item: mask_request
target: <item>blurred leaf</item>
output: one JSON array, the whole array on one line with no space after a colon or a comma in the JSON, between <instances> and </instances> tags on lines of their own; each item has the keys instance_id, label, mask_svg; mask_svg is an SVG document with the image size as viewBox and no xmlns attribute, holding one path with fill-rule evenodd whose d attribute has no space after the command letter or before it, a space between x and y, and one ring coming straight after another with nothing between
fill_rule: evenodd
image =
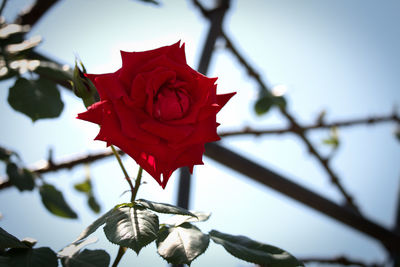
<instances>
[{"instance_id":1,"label":"blurred leaf","mask_svg":"<svg viewBox=\"0 0 400 267\"><path fill-rule=\"evenodd\" d=\"M208 220L211 215L211 213L197 212L191 212L197 217L182 215L176 215L172 216L165 221L165 224L176 226L178 226L184 223L189 222L199 222Z\"/></svg>"},{"instance_id":2,"label":"blurred leaf","mask_svg":"<svg viewBox=\"0 0 400 267\"><path fill-rule=\"evenodd\" d=\"M24 78L19 78L14 85L9 91L8 100L9 104L16 110L23 113L28 116L34 121L44 118L54 118L59 116L62 110L64 105L62 101L58 90L55 83L41 78L37 80L28 80Z\"/></svg>"},{"instance_id":3,"label":"blurred leaf","mask_svg":"<svg viewBox=\"0 0 400 267\"><path fill-rule=\"evenodd\" d=\"M287 252L279 248L252 240L250 238L243 236L236 236L222 233L215 230L212 230L209 234L214 242L221 245L232 255L240 259L253 263L263 265L270 267L284 267L305 266L293 256Z\"/></svg>"},{"instance_id":4,"label":"blurred leaf","mask_svg":"<svg viewBox=\"0 0 400 267\"><path fill-rule=\"evenodd\" d=\"M286 101L284 97L282 96L275 96L274 95L273 100L274 105L278 106L280 108L284 109L286 106Z\"/></svg>"},{"instance_id":5,"label":"blurred leaf","mask_svg":"<svg viewBox=\"0 0 400 267\"><path fill-rule=\"evenodd\" d=\"M151 212L143 208L136 207L129 207L125 206L113 210L111 214L106 219L106 224L104 227L104 231L107 238L110 242L122 246L131 248L138 254L141 249L156 239L158 234L159 226L158 216Z\"/></svg>"},{"instance_id":6,"label":"blurred leaf","mask_svg":"<svg viewBox=\"0 0 400 267\"><path fill-rule=\"evenodd\" d=\"M187 210L183 208L168 204L164 203L158 203L143 199L140 199L135 201L135 203L140 205L148 209L161 213L174 214L187 215L191 216L196 217L194 214Z\"/></svg>"},{"instance_id":7,"label":"blurred leaf","mask_svg":"<svg viewBox=\"0 0 400 267\"><path fill-rule=\"evenodd\" d=\"M272 95L266 95L268 96L264 96L258 99L255 104L255 111L257 115L262 115L268 112L269 110L273 105L274 104L273 97Z\"/></svg>"},{"instance_id":8,"label":"blurred leaf","mask_svg":"<svg viewBox=\"0 0 400 267\"><path fill-rule=\"evenodd\" d=\"M9 163L8 162L6 171L9 179L10 183L17 187L19 191L23 191L26 190L30 191L34 189L35 184L34 181L34 177L32 173L29 170L25 169L21 169L14 163Z\"/></svg>"},{"instance_id":9,"label":"blurred leaf","mask_svg":"<svg viewBox=\"0 0 400 267\"><path fill-rule=\"evenodd\" d=\"M165 226L160 229L159 236L157 240L157 250L160 255L161 256L170 263L175 264L185 264L190 265L192 261L200 255L205 252L208 247L209 243L209 236L204 234L196 227L188 223L185 223L177 227L167 227Z\"/></svg>"},{"instance_id":10,"label":"blurred leaf","mask_svg":"<svg viewBox=\"0 0 400 267\"><path fill-rule=\"evenodd\" d=\"M3 147L0 147L0 159L1 161L5 161L5 162L9 161L11 156L13 155L17 155L16 153Z\"/></svg>"},{"instance_id":11,"label":"blurred leaf","mask_svg":"<svg viewBox=\"0 0 400 267\"><path fill-rule=\"evenodd\" d=\"M96 212L94 213L99 213L101 209L100 205L97 202L93 195L90 195L88 198L88 204L92 211Z\"/></svg>"},{"instance_id":12,"label":"blurred leaf","mask_svg":"<svg viewBox=\"0 0 400 267\"><path fill-rule=\"evenodd\" d=\"M286 106L286 101L284 97L282 96L275 96L273 95L269 92L263 92L259 98L256 102L254 107L257 115L262 115L268 112L269 111L271 107L276 106L280 108L285 108Z\"/></svg>"},{"instance_id":13,"label":"blurred leaf","mask_svg":"<svg viewBox=\"0 0 400 267\"><path fill-rule=\"evenodd\" d=\"M44 266L49 267L58 267L58 260L55 252L50 249L51 248L45 247L34 249L12 249L5 254L10 258L10 267L22 267L20 266L29 267L40 267Z\"/></svg>"},{"instance_id":14,"label":"blurred leaf","mask_svg":"<svg viewBox=\"0 0 400 267\"><path fill-rule=\"evenodd\" d=\"M74 187L77 191L85 193L87 193L91 192L92 188L91 183L89 179L85 179L83 182L75 184Z\"/></svg>"},{"instance_id":15,"label":"blurred leaf","mask_svg":"<svg viewBox=\"0 0 400 267\"><path fill-rule=\"evenodd\" d=\"M27 248L27 246L16 238L16 237L10 234L0 227L0 251L1 249L12 248Z\"/></svg>"},{"instance_id":16,"label":"blurred leaf","mask_svg":"<svg viewBox=\"0 0 400 267\"><path fill-rule=\"evenodd\" d=\"M58 190L53 186L48 184L44 184L44 185L40 187L40 193L42 201L44 205L47 209L48 210L55 215L66 218L77 218L77 215L70 207L66 202L61 192Z\"/></svg>"},{"instance_id":17,"label":"blurred leaf","mask_svg":"<svg viewBox=\"0 0 400 267\"><path fill-rule=\"evenodd\" d=\"M107 213L104 214L95 221L81 232L81 233L72 244L79 244L83 240L93 233L101 226L106 223L106 219L113 213L114 209L112 209L107 212Z\"/></svg>"},{"instance_id":18,"label":"blurred leaf","mask_svg":"<svg viewBox=\"0 0 400 267\"><path fill-rule=\"evenodd\" d=\"M110 261L110 257L108 253L106 251L102 250L88 250L86 249L81 252L76 254L75 254L71 257L66 257L62 258L62 266L67 267L105 267L109 266Z\"/></svg>"},{"instance_id":19,"label":"blurred leaf","mask_svg":"<svg viewBox=\"0 0 400 267\"><path fill-rule=\"evenodd\" d=\"M326 139L323 140L323 142L324 144L332 146L335 149L337 149L340 143L339 141L339 137L338 132L336 127L332 127L330 131L330 137Z\"/></svg>"}]
</instances>

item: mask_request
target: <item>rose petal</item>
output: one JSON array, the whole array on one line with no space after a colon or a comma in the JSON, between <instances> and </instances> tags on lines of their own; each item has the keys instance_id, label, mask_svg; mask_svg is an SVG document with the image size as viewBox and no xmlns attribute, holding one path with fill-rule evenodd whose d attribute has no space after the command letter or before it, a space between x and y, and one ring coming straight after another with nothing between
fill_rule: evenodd
<instances>
[{"instance_id":1,"label":"rose petal","mask_svg":"<svg viewBox=\"0 0 400 267\"><path fill-rule=\"evenodd\" d=\"M96 88L98 92L101 99L101 100L112 99L116 99L127 94L126 91L122 85L119 81L118 78L120 70L119 70L114 73L100 74L99 75L95 74L86 74L87 77L92 81Z\"/></svg>"},{"instance_id":2,"label":"rose petal","mask_svg":"<svg viewBox=\"0 0 400 267\"><path fill-rule=\"evenodd\" d=\"M193 130L191 135L177 143L168 143L168 147L169 146L174 149L178 149L195 144L202 144L210 142L221 140L216 131L216 127L217 125L215 120L215 114L214 116L210 116L206 119L197 123L197 124L193 125Z\"/></svg>"},{"instance_id":3,"label":"rose petal","mask_svg":"<svg viewBox=\"0 0 400 267\"><path fill-rule=\"evenodd\" d=\"M180 48L180 40L178 42L170 46L166 46L151 50L140 52L129 52L121 51L122 65L122 70L120 75L120 79L126 84L126 86L130 85L132 80L137 74L141 72L140 69L144 64L146 64L153 59L162 56L166 56L171 59L180 64L186 65L186 60L184 48L183 44Z\"/></svg>"},{"instance_id":4,"label":"rose petal","mask_svg":"<svg viewBox=\"0 0 400 267\"><path fill-rule=\"evenodd\" d=\"M138 116L134 109L130 109L124 104L122 100L116 100L112 102L117 114L117 116L120 122L121 128L121 133L127 137L136 139L141 142L152 144L157 144L161 141L157 136L150 134L139 127L140 121L140 113Z\"/></svg>"},{"instance_id":5,"label":"rose petal","mask_svg":"<svg viewBox=\"0 0 400 267\"><path fill-rule=\"evenodd\" d=\"M231 92L233 93L221 94L222 95L217 95L217 102L219 106L218 113L220 109L222 109L223 106L229 101L232 96L236 94L236 92Z\"/></svg>"},{"instance_id":6,"label":"rose petal","mask_svg":"<svg viewBox=\"0 0 400 267\"><path fill-rule=\"evenodd\" d=\"M98 124L102 124L101 123L103 119L103 105L107 102L109 101L105 100L103 101L97 102L90 106L87 111L80 113L77 116L78 119L84 120Z\"/></svg>"},{"instance_id":7,"label":"rose petal","mask_svg":"<svg viewBox=\"0 0 400 267\"><path fill-rule=\"evenodd\" d=\"M168 142L176 143L181 141L192 133L194 129L194 127L190 125L175 126L171 126L158 122L154 120L149 120L144 122L139 126L143 129L161 138L162 138Z\"/></svg>"}]
</instances>

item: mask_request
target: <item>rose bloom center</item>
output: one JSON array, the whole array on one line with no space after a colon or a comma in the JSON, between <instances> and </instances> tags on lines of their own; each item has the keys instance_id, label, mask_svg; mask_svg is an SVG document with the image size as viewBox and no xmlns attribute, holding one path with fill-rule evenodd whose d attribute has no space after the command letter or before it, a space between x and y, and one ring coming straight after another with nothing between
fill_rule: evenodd
<instances>
[{"instance_id":1,"label":"rose bloom center","mask_svg":"<svg viewBox=\"0 0 400 267\"><path fill-rule=\"evenodd\" d=\"M190 99L185 89L179 88L175 88L168 86L162 86L153 99L153 116L157 119L161 121L167 121L179 119L184 117L189 108L190 103Z\"/></svg>"}]
</instances>

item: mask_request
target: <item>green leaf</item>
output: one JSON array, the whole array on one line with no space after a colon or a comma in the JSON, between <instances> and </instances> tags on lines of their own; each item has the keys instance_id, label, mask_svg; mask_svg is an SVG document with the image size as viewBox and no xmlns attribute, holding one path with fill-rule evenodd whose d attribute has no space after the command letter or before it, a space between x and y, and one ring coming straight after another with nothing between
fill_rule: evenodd
<instances>
[{"instance_id":1,"label":"green leaf","mask_svg":"<svg viewBox=\"0 0 400 267\"><path fill-rule=\"evenodd\" d=\"M80 183L75 184L74 187L77 191L85 193L87 193L91 192L92 188L92 187L91 183L89 179L84 179L86 180Z\"/></svg>"},{"instance_id":2,"label":"green leaf","mask_svg":"<svg viewBox=\"0 0 400 267\"><path fill-rule=\"evenodd\" d=\"M164 224L166 224L174 226L178 226L184 223L189 222L199 222L208 220L211 215L211 213L197 212L191 212L197 217L182 215L176 215L172 216L165 221Z\"/></svg>"},{"instance_id":3,"label":"green leaf","mask_svg":"<svg viewBox=\"0 0 400 267\"><path fill-rule=\"evenodd\" d=\"M51 82L51 81L40 78L36 80L28 80L24 78L18 78L13 87L10 88L8 98L8 103L16 110L30 117L34 121L45 118L54 118L60 115L64 105L59 92L55 83Z\"/></svg>"},{"instance_id":4,"label":"green leaf","mask_svg":"<svg viewBox=\"0 0 400 267\"><path fill-rule=\"evenodd\" d=\"M257 115L262 115L268 112L270 108L274 105L273 96L271 95L267 95L258 99L255 104L254 108Z\"/></svg>"},{"instance_id":5,"label":"green leaf","mask_svg":"<svg viewBox=\"0 0 400 267\"><path fill-rule=\"evenodd\" d=\"M169 227L165 226L160 229L159 236L157 240L157 250L160 256L162 257L170 263L175 264L185 264L190 265L192 261L200 255L205 252L208 247L209 243L209 236L201 232L197 227L192 225L188 223L185 223L177 227Z\"/></svg>"},{"instance_id":6,"label":"green leaf","mask_svg":"<svg viewBox=\"0 0 400 267\"><path fill-rule=\"evenodd\" d=\"M4 229L0 227L0 251L1 249L12 248L27 248L27 246L14 236L5 231Z\"/></svg>"},{"instance_id":7,"label":"green leaf","mask_svg":"<svg viewBox=\"0 0 400 267\"><path fill-rule=\"evenodd\" d=\"M42 201L44 205L47 209L48 210L55 215L66 218L77 218L77 215L70 207L66 202L61 192L58 190L53 186L48 184L44 184L44 185L40 187L40 193Z\"/></svg>"},{"instance_id":8,"label":"green leaf","mask_svg":"<svg viewBox=\"0 0 400 267\"><path fill-rule=\"evenodd\" d=\"M44 267L42 266L51 267L58 267L58 260L55 252L50 249L51 248L45 247L34 249L12 249L5 254L10 257L10 267L18 267L22 266L27 267Z\"/></svg>"},{"instance_id":9,"label":"green leaf","mask_svg":"<svg viewBox=\"0 0 400 267\"><path fill-rule=\"evenodd\" d=\"M238 258L249 262L261 265L265 265L269 267L284 267L305 266L293 256L287 252L279 248L252 240L250 238L243 236L236 236L222 233L215 230L212 230L209 234L214 242L223 246L229 253Z\"/></svg>"},{"instance_id":10,"label":"green leaf","mask_svg":"<svg viewBox=\"0 0 400 267\"><path fill-rule=\"evenodd\" d=\"M323 140L323 143L331 146L335 149L337 149L340 143L339 141L339 137L338 132L336 127L332 127L330 131L330 137L326 139Z\"/></svg>"},{"instance_id":11,"label":"green leaf","mask_svg":"<svg viewBox=\"0 0 400 267\"><path fill-rule=\"evenodd\" d=\"M26 190L30 191L34 189L35 184L34 181L34 177L32 173L29 170L25 169L21 169L14 163L9 163L8 162L6 171L9 179L10 183L17 187L19 191L23 191Z\"/></svg>"},{"instance_id":12,"label":"green leaf","mask_svg":"<svg viewBox=\"0 0 400 267\"><path fill-rule=\"evenodd\" d=\"M81 252L73 255L72 257L68 257L62 258L62 266L67 267L105 267L109 266L110 261L110 257L108 253L106 251L102 250L88 250L86 249Z\"/></svg>"},{"instance_id":13,"label":"green leaf","mask_svg":"<svg viewBox=\"0 0 400 267\"><path fill-rule=\"evenodd\" d=\"M88 204L92 211L96 213L99 213L101 209L100 205L97 202L93 195L90 195L88 198Z\"/></svg>"},{"instance_id":14,"label":"green leaf","mask_svg":"<svg viewBox=\"0 0 400 267\"><path fill-rule=\"evenodd\" d=\"M279 107L281 108L285 108L286 106L286 101L284 97L282 96L274 96L273 99L274 105Z\"/></svg>"},{"instance_id":15,"label":"green leaf","mask_svg":"<svg viewBox=\"0 0 400 267\"><path fill-rule=\"evenodd\" d=\"M124 206L113 210L111 215L106 218L106 224L104 227L104 231L106 236L109 241L115 244L133 249L138 254L141 249L153 241L157 238L159 225L158 216L152 212L137 206L132 207Z\"/></svg>"},{"instance_id":16,"label":"green leaf","mask_svg":"<svg viewBox=\"0 0 400 267\"><path fill-rule=\"evenodd\" d=\"M82 242L82 240L86 238L93 233L101 226L106 223L106 219L111 215L113 214L114 209L111 209L96 220L90 225L81 232L81 233L72 244L77 244L81 242Z\"/></svg>"},{"instance_id":17,"label":"green leaf","mask_svg":"<svg viewBox=\"0 0 400 267\"><path fill-rule=\"evenodd\" d=\"M154 211L160 213L174 214L187 215L191 216L196 217L194 214L187 210L183 208L168 204L164 203L158 203L143 199L140 199L135 201L135 203L140 205L146 208Z\"/></svg>"}]
</instances>

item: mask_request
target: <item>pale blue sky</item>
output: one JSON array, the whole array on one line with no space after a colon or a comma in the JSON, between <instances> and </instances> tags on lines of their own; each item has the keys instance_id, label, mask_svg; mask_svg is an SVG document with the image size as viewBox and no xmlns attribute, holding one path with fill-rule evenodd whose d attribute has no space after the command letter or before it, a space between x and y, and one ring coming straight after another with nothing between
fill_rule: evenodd
<instances>
[{"instance_id":1,"label":"pale blue sky","mask_svg":"<svg viewBox=\"0 0 400 267\"><path fill-rule=\"evenodd\" d=\"M233 1L225 22L225 29L236 45L263 76L269 86L286 84L289 109L302 122L312 122L321 110L325 109L329 120L388 114L400 102L399 83L400 56L399 21L400 3L396 1L329 1L307 0L245 1ZM194 189L191 199L192 209L213 212L209 222L197 225L204 231L214 229L233 234L243 234L259 241L282 247L299 257L345 255L355 258L381 262L386 256L384 249L372 239L252 181L205 158L205 166L195 167ZM37 24L30 35L40 34L44 38L40 50L61 62L72 65L77 53L89 71L98 73L115 70L120 67L119 50L138 51L174 43L178 40L185 42L189 66L196 67L208 27L205 20L189 1L164 1L160 8L137 1L84 1L70 0L61 2ZM393 135L395 124L383 124L376 126L364 126L339 130L341 145L332 163L347 189L353 194L365 215L387 227L392 227L395 216L395 201L399 186L400 161L400 145ZM6 101L10 82L1 82L0 87L0 122L4 130L0 132L0 145L18 151L28 165L46 157L48 148L53 147L56 159L105 148L103 143L92 141L98 130L96 126L76 120L74 116L85 108L70 92L62 91L65 108L60 119L39 121L34 124L26 117L11 110ZM58 219L45 211L36 192L18 193L15 188L0 192L0 211L4 217L0 222L2 227L21 238L28 236L39 239L38 246L51 246L55 251L72 241L86 225L90 224L96 217L86 206L84 197L72 191L73 184L84 177L83 169L79 167L74 170L45 175L45 179L64 189L66 197L81 217L77 220ZM290 135L257 137L234 137L223 140L223 144L338 202L342 199L315 160L311 158L301 142ZM274 110L262 117L255 116L252 106L257 94L257 86L228 51L218 48L210 65L209 76L218 76L218 92L239 92L219 114L220 130L239 129L246 125L265 128L286 124L285 119ZM128 199L128 195L120 196L127 188L115 160L111 159L91 165L95 189L104 211ZM218 246L211 243L206 253L193 262L192 266L250 266L246 262L233 258ZM163 191L147 174L147 184L140 189L139 198L174 203L177 184L174 176ZM164 264L152 244L142 251L138 258L132 250L125 256L121 266L158 266ZM101 230L94 233L101 241L87 248L106 248L114 260L118 246L109 244ZM321 140L329 135L329 131L317 131L310 135L314 144L325 154L330 150L321 145ZM9 20L28 0L12 0L5 11ZM136 173L136 166L131 159L124 158L132 176Z\"/></svg>"}]
</instances>

